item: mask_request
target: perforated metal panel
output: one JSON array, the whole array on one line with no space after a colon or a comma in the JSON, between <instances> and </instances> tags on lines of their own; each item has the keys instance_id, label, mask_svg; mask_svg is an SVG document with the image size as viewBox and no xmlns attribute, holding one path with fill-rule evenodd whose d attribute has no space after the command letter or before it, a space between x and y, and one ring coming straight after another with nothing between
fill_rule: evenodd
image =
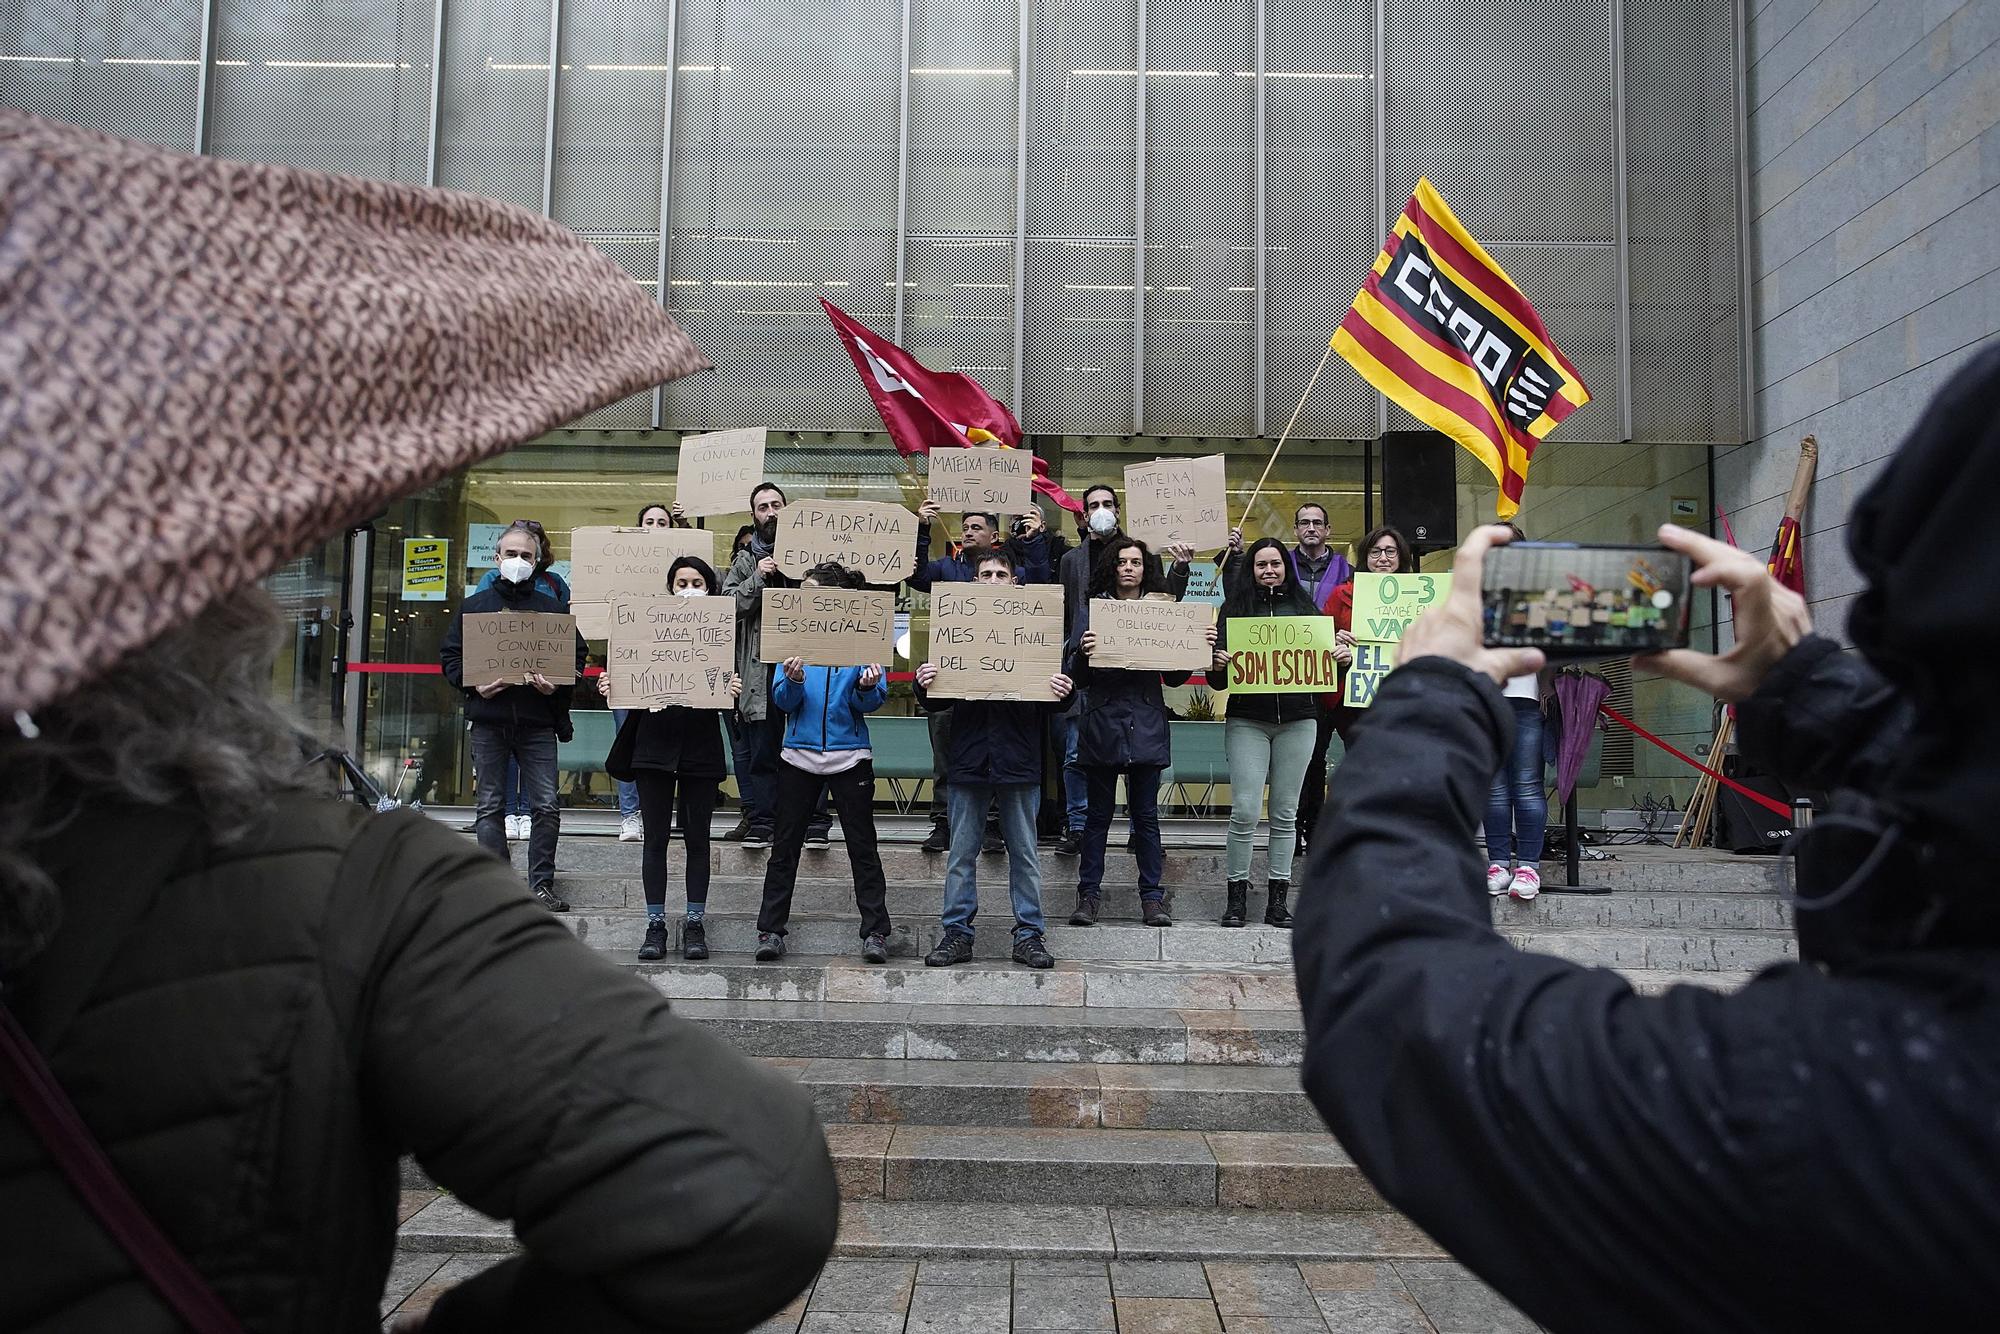
<instances>
[{"instance_id":1,"label":"perforated metal panel","mask_svg":"<svg viewBox=\"0 0 2000 1334\"><path fill-rule=\"evenodd\" d=\"M1014 243L1011 237L911 237L906 246L905 345L928 365L967 373L1003 403L1014 401L1012 360L1014 348Z\"/></svg>"},{"instance_id":2,"label":"perforated metal panel","mask_svg":"<svg viewBox=\"0 0 2000 1334\"><path fill-rule=\"evenodd\" d=\"M448 4L438 110L437 185L470 191L540 211L543 192L551 48L551 0L481 0L476 4Z\"/></svg>"},{"instance_id":3,"label":"perforated metal panel","mask_svg":"<svg viewBox=\"0 0 2000 1334\"><path fill-rule=\"evenodd\" d=\"M1030 237L1026 247L1026 288L1024 382L1018 410L1025 430L1041 433L1075 435L1131 435L1134 412L1135 248L1129 240L1063 241Z\"/></svg>"},{"instance_id":4,"label":"perforated metal panel","mask_svg":"<svg viewBox=\"0 0 2000 1334\"><path fill-rule=\"evenodd\" d=\"M430 0L359 0L343 5L297 3L273 6L268 0L217 0L209 107L209 151L216 155L279 163L328 172L421 183L426 169L432 53Z\"/></svg>"},{"instance_id":5,"label":"perforated metal panel","mask_svg":"<svg viewBox=\"0 0 2000 1334\"><path fill-rule=\"evenodd\" d=\"M202 6L185 0L9 0L0 10L0 104L189 152L196 150Z\"/></svg>"}]
</instances>

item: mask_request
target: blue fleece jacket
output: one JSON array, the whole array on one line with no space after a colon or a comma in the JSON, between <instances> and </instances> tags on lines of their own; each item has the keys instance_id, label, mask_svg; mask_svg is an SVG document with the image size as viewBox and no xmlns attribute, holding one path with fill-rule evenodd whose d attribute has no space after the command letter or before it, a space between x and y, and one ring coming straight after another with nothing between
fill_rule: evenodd
<instances>
[{"instance_id":1,"label":"blue fleece jacket","mask_svg":"<svg viewBox=\"0 0 2000 1334\"><path fill-rule=\"evenodd\" d=\"M784 748L820 751L858 750L871 748L865 715L879 709L889 696L886 673L869 689L858 686L863 667L830 667L805 666L803 682L793 683L781 668L775 672L771 696L773 705L788 714L783 743Z\"/></svg>"}]
</instances>

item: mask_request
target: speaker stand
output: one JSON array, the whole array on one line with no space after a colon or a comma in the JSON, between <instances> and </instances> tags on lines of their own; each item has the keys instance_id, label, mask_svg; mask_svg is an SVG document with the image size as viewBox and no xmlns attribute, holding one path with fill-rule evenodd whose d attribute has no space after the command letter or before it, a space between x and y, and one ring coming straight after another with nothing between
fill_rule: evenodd
<instances>
[{"instance_id":1,"label":"speaker stand","mask_svg":"<svg viewBox=\"0 0 2000 1334\"><path fill-rule=\"evenodd\" d=\"M1576 797L1573 790L1564 805L1564 822L1566 849L1566 884L1546 883L1542 886L1542 892L1599 895L1611 893L1610 886L1586 886L1579 882L1580 845Z\"/></svg>"}]
</instances>

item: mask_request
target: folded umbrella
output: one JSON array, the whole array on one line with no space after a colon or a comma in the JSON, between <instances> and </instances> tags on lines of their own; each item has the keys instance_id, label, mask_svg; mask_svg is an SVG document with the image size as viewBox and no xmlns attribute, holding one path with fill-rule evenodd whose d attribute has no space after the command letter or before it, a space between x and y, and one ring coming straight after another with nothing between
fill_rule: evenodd
<instances>
[{"instance_id":1,"label":"folded umbrella","mask_svg":"<svg viewBox=\"0 0 2000 1334\"><path fill-rule=\"evenodd\" d=\"M656 302L587 242L543 218L482 197L179 153L0 109L0 565L0 718L17 717L53 701L158 635L400 497L599 407L708 365Z\"/></svg>"},{"instance_id":2,"label":"folded umbrella","mask_svg":"<svg viewBox=\"0 0 2000 1334\"><path fill-rule=\"evenodd\" d=\"M1562 719L1561 735L1557 756L1557 795L1559 805L1568 802L1588 756L1592 736L1598 725L1599 707L1610 692L1610 684L1600 677L1583 671L1565 671L1557 675L1555 690Z\"/></svg>"}]
</instances>

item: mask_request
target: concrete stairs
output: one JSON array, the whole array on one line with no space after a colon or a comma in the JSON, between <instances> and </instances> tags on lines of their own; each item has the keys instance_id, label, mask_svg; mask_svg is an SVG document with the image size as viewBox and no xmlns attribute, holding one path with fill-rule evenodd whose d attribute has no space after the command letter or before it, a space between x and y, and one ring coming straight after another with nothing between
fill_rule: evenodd
<instances>
[{"instance_id":1,"label":"concrete stairs","mask_svg":"<svg viewBox=\"0 0 2000 1334\"><path fill-rule=\"evenodd\" d=\"M1101 925L1068 928L1075 862L1043 851L1044 901L1057 968L1037 973L1009 962L1004 858L982 859L983 916L974 961L948 969L925 969L920 956L935 943L943 857L894 843L883 848L895 933L888 965L861 964L843 849L805 853L785 959L762 965L751 960L764 854L718 843L707 920L710 960L635 962L644 924L636 846L572 837L561 846L558 887L576 907L565 922L674 1000L674 1008L797 1079L820 1108L846 1202L837 1254L902 1260L1403 1262L1440 1259L1436 1245L1384 1205L1320 1124L1296 1082L1303 1047L1286 932L1258 925L1232 930L1211 925L1223 899L1220 851L1172 850L1166 875L1178 924L1166 929L1139 925L1131 859L1113 851ZM1682 982L1729 988L1793 952L1787 906L1766 887L1767 864L1636 848L1589 871L1611 894L1495 901L1495 919L1518 946L1617 968L1649 992ZM426 1256L504 1253L514 1245L510 1230L443 1195L413 1198L402 1249ZM678 947L679 845L669 878L670 948ZM1261 911L1261 877L1250 902Z\"/></svg>"}]
</instances>

